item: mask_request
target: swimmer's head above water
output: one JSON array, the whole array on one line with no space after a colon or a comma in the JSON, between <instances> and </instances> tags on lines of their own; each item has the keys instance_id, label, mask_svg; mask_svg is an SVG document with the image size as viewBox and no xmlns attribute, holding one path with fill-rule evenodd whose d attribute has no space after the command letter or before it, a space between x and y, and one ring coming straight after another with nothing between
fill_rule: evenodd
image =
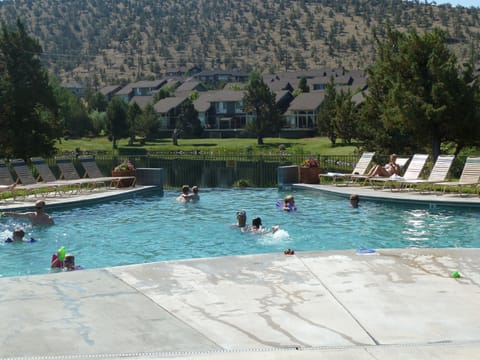
<instances>
[{"instance_id":1,"label":"swimmer's head above water","mask_svg":"<svg viewBox=\"0 0 480 360\"><path fill-rule=\"evenodd\" d=\"M257 228L255 229L259 229L262 224L261 219L260 217L255 217L252 221L252 227Z\"/></svg>"},{"instance_id":2,"label":"swimmer's head above water","mask_svg":"<svg viewBox=\"0 0 480 360\"><path fill-rule=\"evenodd\" d=\"M236 216L237 218L237 225L240 227L245 227L246 225L246 221L247 219L246 212L243 210L239 211L238 211Z\"/></svg>"}]
</instances>

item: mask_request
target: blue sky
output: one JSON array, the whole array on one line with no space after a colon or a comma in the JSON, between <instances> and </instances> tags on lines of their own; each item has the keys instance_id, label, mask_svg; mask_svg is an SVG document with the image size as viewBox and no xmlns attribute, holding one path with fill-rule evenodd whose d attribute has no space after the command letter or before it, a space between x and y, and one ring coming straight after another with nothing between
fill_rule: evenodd
<instances>
[{"instance_id":1,"label":"blue sky","mask_svg":"<svg viewBox=\"0 0 480 360\"><path fill-rule=\"evenodd\" d=\"M435 1L438 5L443 4L449 3L453 6L460 5L467 7L471 7L473 6L477 7L480 7L480 0L432 0Z\"/></svg>"}]
</instances>

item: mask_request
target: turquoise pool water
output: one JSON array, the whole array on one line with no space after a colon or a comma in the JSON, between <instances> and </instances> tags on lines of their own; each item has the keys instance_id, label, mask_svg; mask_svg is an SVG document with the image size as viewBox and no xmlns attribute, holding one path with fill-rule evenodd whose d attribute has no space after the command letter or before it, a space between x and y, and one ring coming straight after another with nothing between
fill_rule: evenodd
<instances>
[{"instance_id":1,"label":"turquoise pool water","mask_svg":"<svg viewBox=\"0 0 480 360\"><path fill-rule=\"evenodd\" d=\"M236 190L224 189L202 189L200 203L182 205L175 200L179 192L165 191L163 197L151 193L128 199L108 201L104 203L49 212L55 217L56 225L49 227L33 228L20 219L0 218L0 236L6 239L16 225L26 226L27 236L35 238L38 242L14 244L0 242L0 276L10 276L48 273L51 256L61 245L76 256L76 263L86 268L93 268L179 259L277 252L289 247L297 251L368 248L447 247L480 247L480 236L478 229L480 214L478 210L443 208L409 207L396 204L365 202L357 209L351 208L348 200L326 196L315 191L301 190L293 192L299 211L289 213L279 210L274 203L287 194L274 189ZM249 224L255 215L261 216L264 226L280 225L281 230L274 234L260 235L242 232L229 226L235 222L235 213L241 209L246 210Z\"/></svg>"}]
</instances>

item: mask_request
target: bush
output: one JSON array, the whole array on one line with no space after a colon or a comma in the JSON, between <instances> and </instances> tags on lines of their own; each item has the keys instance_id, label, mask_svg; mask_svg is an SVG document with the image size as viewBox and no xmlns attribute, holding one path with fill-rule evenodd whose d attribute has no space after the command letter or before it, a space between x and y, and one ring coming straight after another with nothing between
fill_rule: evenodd
<instances>
[{"instance_id":1,"label":"bush","mask_svg":"<svg viewBox=\"0 0 480 360\"><path fill-rule=\"evenodd\" d=\"M245 179L239 179L238 181L234 182L233 187L239 188L243 188L252 187L249 181Z\"/></svg>"}]
</instances>

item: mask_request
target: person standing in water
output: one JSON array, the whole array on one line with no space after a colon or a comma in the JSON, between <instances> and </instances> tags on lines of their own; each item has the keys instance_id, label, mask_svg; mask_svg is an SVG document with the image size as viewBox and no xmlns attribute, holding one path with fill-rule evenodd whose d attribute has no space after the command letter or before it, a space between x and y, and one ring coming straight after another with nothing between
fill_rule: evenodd
<instances>
[{"instance_id":1,"label":"person standing in water","mask_svg":"<svg viewBox=\"0 0 480 360\"><path fill-rule=\"evenodd\" d=\"M22 218L29 219L33 225L54 225L54 220L50 215L45 212L45 207L46 205L44 200L38 200L35 204L35 211L25 212L20 213L14 212L4 212L4 216L15 218Z\"/></svg>"}]
</instances>

